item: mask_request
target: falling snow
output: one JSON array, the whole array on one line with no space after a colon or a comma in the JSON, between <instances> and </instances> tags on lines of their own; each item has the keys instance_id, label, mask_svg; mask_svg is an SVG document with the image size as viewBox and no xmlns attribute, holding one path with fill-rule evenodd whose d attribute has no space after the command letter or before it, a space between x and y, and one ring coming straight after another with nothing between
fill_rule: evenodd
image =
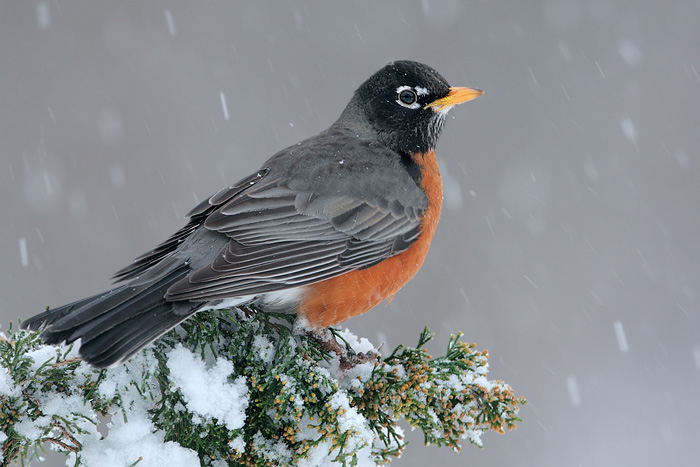
<instances>
[{"instance_id":1,"label":"falling snow","mask_svg":"<svg viewBox=\"0 0 700 467\"><path fill-rule=\"evenodd\" d=\"M533 67L527 66L527 70L533 83L536 85L538 84L537 78L536 78L532 68Z\"/></svg>"},{"instance_id":2,"label":"falling snow","mask_svg":"<svg viewBox=\"0 0 700 467\"><path fill-rule=\"evenodd\" d=\"M124 188L126 182L126 178L125 173L123 167L119 166L112 166L109 170L109 175L111 184L114 188L119 189Z\"/></svg>"},{"instance_id":3,"label":"falling snow","mask_svg":"<svg viewBox=\"0 0 700 467\"><path fill-rule=\"evenodd\" d=\"M615 321L613 324L614 330L618 345L620 351L625 352L629 351L628 344L623 325L620 321Z\"/></svg>"},{"instance_id":4,"label":"falling snow","mask_svg":"<svg viewBox=\"0 0 700 467\"><path fill-rule=\"evenodd\" d=\"M171 10L167 9L164 12L166 22L169 34L172 36L176 36L177 32L175 24Z\"/></svg>"},{"instance_id":5,"label":"falling snow","mask_svg":"<svg viewBox=\"0 0 700 467\"><path fill-rule=\"evenodd\" d=\"M221 105L223 110L224 118L227 122L229 119L229 115L225 94L222 92L220 92L220 97Z\"/></svg>"},{"instance_id":6,"label":"falling snow","mask_svg":"<svg viewBox=\"0 0 700 467\"><path fill-rule=\"evenodd\" d=\"M104 107L99 115L97 122L99 134L103 142L107 144L117 144L122 140L124 131L124 126L120 115L117 110L111 107Z\"/></svg>"},{"instance_id":7,"label":"falling snow","mask_svg":"<svg viewBox=\"0 0 700 467\"><path fill-rule=\"evenodd\" d=\"M51 12L49 2L42 1L36 4L37 19L39 28L44 30L49 28L51 25Z\"/></svg>"},{"instance_id":8,"label":"falling snow","mask_svg":"<svg viewBox=\"0 0 700 467\"><path fill-rule=\"evenodd\" d=\"M21 264L23 267L27 267L29 264L27 246L27 242L25 237L21 237L19 240L19 245Z\"/></svg>"},{"instance_id":9,"label":"falling snow","mask_svg":"<svg viewBox=\"0 0 700 467\"><path fill-rule=\"evenodd\" d=\"M620 120L620 125L622 129L624 136L632 143L637 143L637 131L635 126L629 117L625 117Z\"/></svg>"},{"instance_id":10,"label":"falling snow","mask_svg":"<svg viewBox=\"0 0 700 467\"><path fill-rule=\"evenodd\" d=\"M568 46L565 42L560 41L558 44L558 47L563 57L566 62L572 62L573 58Z\"/></svg>"},{"instance_id":11,"label":"falling snow","mask_svg":"<svg viewBox=\"0 0 700 467\"><path fill-rule=\"evenodd\" d=\"M624 40L619 43L618 50L623 60L630 66L637 66L641 64L643 60L642 52L634 43L628 40Z\"/></svg>"},{"instance_id":12,"label":"falling snow","mask_svg":"<svg viewBox=\"0 0 700 467\"><path fill-rule=\"evenodd\" d=\"M605 73L604 73L602 68L597 60L596 59L595 64L600 74L604 79L605 77Z\"/></svg>"},{"instance_id":13,"label":"falling snow","mask_svg":"<svg viewBox=\"0 0 700 467\"><path fill-rule=\"evenodd\" d=\"M581 397L579 388L577 380L574 376L568 376L566 379L566 387L568 394L570 402L574 406L581 406Z\"/></svg>"},{"instance_id":14,"label":"falling snow","mask_svg":"<svg viewBox=\"0 0 700 467\"><path fill-rule=\"evenodd\" d=\"M440 170L443 181L443 187L444 201L445 205L448 209L458 211L464 208L464 200L459 178L453 174L446 162L442 161L440 163Z\"/></svg>"}]
</instances>

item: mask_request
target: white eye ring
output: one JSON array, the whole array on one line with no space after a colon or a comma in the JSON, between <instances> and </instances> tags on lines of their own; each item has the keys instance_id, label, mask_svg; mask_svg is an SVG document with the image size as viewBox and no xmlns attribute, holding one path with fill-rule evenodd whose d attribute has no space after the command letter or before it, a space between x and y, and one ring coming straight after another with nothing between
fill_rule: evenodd
<instances>
[{"instance_id":1,"label":"white eye ring","mask_svg":"<svg viewBox=\"0 0 700 467\"><path fill-rule=\"evenodd\" d=\"M412 109L417 109L422 106L418 103L418 93L410 86L401 86L396 89L397 97L396 102L400 105L407 108ZM401 97L402 93L406 92L407 90L412 94L414 99L411 103L404 102Z\"/></svg>"}]
</instances>

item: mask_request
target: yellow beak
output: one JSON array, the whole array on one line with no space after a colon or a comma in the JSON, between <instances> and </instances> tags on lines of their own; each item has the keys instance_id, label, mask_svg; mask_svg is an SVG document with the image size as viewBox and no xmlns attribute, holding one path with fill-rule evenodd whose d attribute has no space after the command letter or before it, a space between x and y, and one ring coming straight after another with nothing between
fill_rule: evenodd
<instances>
[{"instance_id":1,"label":"yellow beak","mask_svg":"<svg viewBox=\"0 0 700 467\"><path fill-rule=\"evenodd\" d=\"M432 102L425 106L425 108L431 108L436 112L449 108L455 105L472 100L482 95L483 91L475 88L459 87L451 87L448 95Z\"/></svg>"}]
</instances>

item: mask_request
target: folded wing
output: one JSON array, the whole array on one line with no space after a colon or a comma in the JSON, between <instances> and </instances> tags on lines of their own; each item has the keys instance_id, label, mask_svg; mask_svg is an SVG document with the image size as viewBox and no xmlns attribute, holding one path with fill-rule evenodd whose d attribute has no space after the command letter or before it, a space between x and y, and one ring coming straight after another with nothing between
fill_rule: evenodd
<instances>
[{"instance_id":1,"label":"folded wing","mask_svg":"<svg viewBox=\"0 0 700 467\"><path fill-rule=\"evenodd\" d=\"M259 294L307 285L340 275L351 270L367 268L407 249L419 234L419 213L404 208L395 200L383 199L377 202L340 194L322 194L306 192L289 188L283 179L268 178L265 174L257 178L252 177L218 193L192 211L192 219L201 218L202 227L226 235L230 240L213 261L170 287L165 299L203 301ZM177 234L170 239L170 244L178 241Z\"/></svg>"}]
</instances>

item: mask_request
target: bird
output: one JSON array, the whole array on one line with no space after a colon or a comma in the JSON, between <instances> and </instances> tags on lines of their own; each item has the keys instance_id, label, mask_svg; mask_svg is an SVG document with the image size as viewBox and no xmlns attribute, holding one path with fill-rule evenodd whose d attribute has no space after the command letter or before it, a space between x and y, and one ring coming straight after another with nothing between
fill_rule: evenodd
<instances>
[{"instance_id":1,"label":"bird","mask_svg":"<svg viewBox=\"0 0 700 467\"><path fill-rule=\"evenodd\" d=\"M480 96L484 91L467 87L452 87L435 69L413 60L391 61L358 87L338 119L326 130L277 152L256 172L206 198L187 214L187 224L166 240L114 274L115 288L44 312L21 322L21 328L40 332L44 344L70 343L80 339L80 357L98 369L117 366L198 311L251 305L262 311L291 313L310 330L322 330L365 312L394 296L421 268L440 217L443 194L435 147L450 108Z\"/></svg>"}]
</instances>

